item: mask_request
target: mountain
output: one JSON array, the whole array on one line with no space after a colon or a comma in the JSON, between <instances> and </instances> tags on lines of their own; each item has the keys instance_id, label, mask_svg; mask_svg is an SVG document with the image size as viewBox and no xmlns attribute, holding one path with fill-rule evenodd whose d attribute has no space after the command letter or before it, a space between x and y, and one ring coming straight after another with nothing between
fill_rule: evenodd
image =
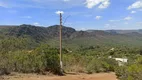
<instances>
[{"instance_id":1,"label":"mountain","mask_svg":"<svg viewBox=\"0 0 142 80\"><path fill-rule=\"evenodd\" d=\"M81 31L77 31L74 29L70 27L63 26L62 28L63 46L64 47L73 48L71 49L77 48L80 46L90 46L101 45L110 47L115 46L126 46L141 47L142 45L142 30L93 30ZM0 26L0 41L4 40L5 39L7 40L15 38L25 40L25 45L27 45L26 43L28 42L28 46L29 44L31 47L31 43L33 45L35 44L44 43L48 44L52 46L60 46L58 45L59 41L59 25L55 25L47 27L36 26L23 24L24 25L14 26ZM21 43L20 41L19 43Z\"/></svg>"},{"instance_id":2,"label":"mountain","mask_svg":"<svg viewBox=\"0 0 142 80\"><path fill-rule=\"evenodd\" d=\"M60 28L59 27L61 26L57 25L53 25L55 26L50 26L46 28L46 29L48 33L48 35L49 35L53 38L54 37L58 37L59 36L59 32ZM64 38L69 38L72 34L76 32L76 30L72 28L63 26L62 29L62 34Z\"/></svg>"},{"instance_id":3,"label":"mountain","mask_svg":"<svg viewBox=\"0 0 142 80\"><path fill-rule=\"evenodd\" d=\"M106 32L114 33L123 34L136 33L142 34L142 29L138 29L140 30L106 30Z\"/></svg>"},{"instance_id":4,"label":"mountain","mask_svg":"<svg viewBox=\"0 0 142 80\"><path fill-rule=\"evenodd\" d=\"M1 34L6 34L4 35L19 37L23 37L27 36L28 38L28 36L36 40L42 40L54 38L59 36L59 25L57 25L46 27L35 26L31 25L27 25L23 24L24 25L16 26L6 26L8 27L4 26L1 26L0 29ZM62 33L64 38L68 38L70 37L72 33L76 32L76 30L72 28L63 26L62 29Z\"/></svg>"}]
</instances>

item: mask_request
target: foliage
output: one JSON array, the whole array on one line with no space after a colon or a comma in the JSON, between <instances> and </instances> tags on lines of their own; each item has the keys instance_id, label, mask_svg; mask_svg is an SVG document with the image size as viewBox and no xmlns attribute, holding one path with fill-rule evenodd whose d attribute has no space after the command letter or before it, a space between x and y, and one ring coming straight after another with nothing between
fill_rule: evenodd
<instances>
[{"instance_id":1,"label":"foliage","mask_svg":"<svg viewBox=\"0 0 142 80\"><path fill-rule=\"evenodd\" d=\"M0 58L2 62L0 62L1 68L6 68L11 71L22 72L27 73L36 72L38 73L47 71L52 72L55 74L59 74L61 73L60 71L60 67L58 63L59 63L58 52L56 48L45 47L43 48L39 47L39 48L34 49L36 50L27 51L25 50L21 51L17 51L4 54L1 54Z\"/></svg>"},{"instance_id":2,"label":"foliage","mask_svg":"<svg viewBox=\"0 0 142 80\"><path fill-rule=\"evenodd\" d=\"M79 54L71 53L73 54L64 54L63 57L63 62L64 68L66 72L85 72L86 61L87 61L86 57Z\"/></svg>"},{"instance_id":3,"label":"foliage","mask_svg":"<svg viewBox=\"0 0 142 80\"><path fill-rule=\"evenodd\" d=\"M127 34L119 34L116 32L110 32L98 30L88 31L76 31L75 29L63 26L63 67L66 73L67 72L82 72L89 73L104 72L108 72L115 71L117 76L122 80L141 80L142 68L142 47L141 49L142 41L142 35L140 34L136 34L130 33L133 35ZM61 74L59 62L59 43L58 39L59 33L59 25L56 25L48 27L43 27L28 25L19 25L21 26L0 27L0 71L5 72L13 71L17 72L30 73L43 73L47 71L56 74ZM119 67L116 62L113 58L128 58L128 63L123 66ZM108 58L110 55L112 58Z\"/></svg>"},{"instance_id":4,"label":"foliage","mask_svg":"<svg viewBox=\"0 0 142 80\"><path fill-rule=\"evenodd\" d=\"M110 72L113 71L114 71L116 65L117 65L115 61L110 59L95 59L95 58L91 60L87 66L87 72L90 73L98 72L96 73L101 72L109 72L110 70Z\"/></svg>"},{"instance_id":5,"label":"foliage","mask_svg":"<svg viewBox=\"0 0 142 80\"><path fill-rule=\"evenodd\" d=\"M64 54L63 60L64 66L65 71L70 72L84 72L88 73L103 72L110 72L114 71L115 67L116 65L117 67L117 64L115 60L106 58L96 58L91 55L93 54L88 53L88 55L83 55L78 53L78 54L76 53L72 53L74 54Z\"/></svg>"},{"instance_id":6,"label":"foliage","mask_svg":"<svg viewBox=\"0 0 142 80\"><path fill-rule=\"evenodd\" d=\"M137 60L133 63L135 64L131 64L124 67L119 67L118 70L115 71L117 76L121 79L119 80L141 80L142 78L142 57L137 58L139 59L135 59Z\"/></svg>"}]
</instances>

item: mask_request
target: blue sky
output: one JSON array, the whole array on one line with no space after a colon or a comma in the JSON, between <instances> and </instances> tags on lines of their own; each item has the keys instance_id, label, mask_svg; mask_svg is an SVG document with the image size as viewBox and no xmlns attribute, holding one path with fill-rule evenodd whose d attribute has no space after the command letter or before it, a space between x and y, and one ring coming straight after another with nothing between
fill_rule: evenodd
<instances>
[{"instance_id":1,"label":"blue sky","mask_svg":"<svg viewBox=\"0 0 142 80\"><path fill-rule=\"evenodd\" d=\"M64 12L63 17L63 22L68 16L68 18L65 24L63 25L67 26L72 27L78 30L95 29L103 30L110 29L142 29L142 0L0 0L0 25L13 25L28 24L44 26L46 27L52 25L59 24L59 15L55 13L58 11L62 11Z\"/></svg>"}]
</instances>

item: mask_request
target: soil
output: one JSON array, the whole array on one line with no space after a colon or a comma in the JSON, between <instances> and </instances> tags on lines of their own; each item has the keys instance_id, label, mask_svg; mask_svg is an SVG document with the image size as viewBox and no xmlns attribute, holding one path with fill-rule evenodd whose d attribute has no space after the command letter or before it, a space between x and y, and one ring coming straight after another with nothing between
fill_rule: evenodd
<instances>
[{"instance_id":1,"label":"soil","mask_svg":"<svg viewBox=\"0 0 142 80\"><path fill-rule=\"evenodd\" d=\"M51 76L47 75L43 75L29 74L16 74L9 76L2 76L1 75L0 80L118 80L116 77L115 73L97 73L95 74L89 74L91 75L87 74L78 74L72 75L74 74L68 74L65 76L55 76L51 75L53 76L49 75Z\"/></svg>"}]
</instances>

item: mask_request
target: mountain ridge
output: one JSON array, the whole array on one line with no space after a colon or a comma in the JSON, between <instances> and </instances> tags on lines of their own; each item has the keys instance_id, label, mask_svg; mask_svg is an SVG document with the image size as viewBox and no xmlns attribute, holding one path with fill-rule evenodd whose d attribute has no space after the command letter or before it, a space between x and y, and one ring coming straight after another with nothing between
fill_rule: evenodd
<instances>
[{"instance_id":1,"label":"mountain ridge","mask_svg":"<svg viewBox=\"0 0 142 80\"><path fill-rule=\"evenodd\" d=\"M113 30L94 30L78 31L73 28L64 26L63 25L62 30L63 44L65 44L67 46L72 46L69 48L75 48L75 47L84 45L85 46L99 45L116 46L116 45L123 46L141 46L142 44L142 34L138 32L141 32L141 30L131 31L126 32L122 34L121 31ZM3 38L7 38L8 37L10 38L14 37L18 39L19 38L25 38L29 40L33 41L37 43L46 43L53 46L58 46L59 32L59 25L55 25L47 27L38 26L28 25L25 24L23 25L8 27L4 27L0 28L0 37L3 37L0 40L3 40Z\"/></svg>"}]
</instances>

